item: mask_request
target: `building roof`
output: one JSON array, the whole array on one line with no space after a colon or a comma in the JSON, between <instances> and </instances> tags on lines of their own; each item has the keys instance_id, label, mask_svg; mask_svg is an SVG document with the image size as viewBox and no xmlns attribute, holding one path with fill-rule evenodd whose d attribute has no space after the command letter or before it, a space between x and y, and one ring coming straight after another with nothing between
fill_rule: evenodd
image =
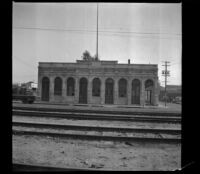
<instances>
[{"instance_id":1,"label":"building roof","mask_svg":"<svg viewBox=\"0 0 200 174\"><path fill-rule=\"evenodd\" d=\"M126 68L147 69L153 69L157 70L158 69L158 65L156 64L123 64L118 63L118 61L109 61L105 60L101 61L92 61L78 60L74 63L58 62L39 62L39 67L60 67L64 68L71 67L77 68L78 67L86 67L90 66L99 67L112 67L114 66L116 68Z\"/></svg>"}]
</instances>

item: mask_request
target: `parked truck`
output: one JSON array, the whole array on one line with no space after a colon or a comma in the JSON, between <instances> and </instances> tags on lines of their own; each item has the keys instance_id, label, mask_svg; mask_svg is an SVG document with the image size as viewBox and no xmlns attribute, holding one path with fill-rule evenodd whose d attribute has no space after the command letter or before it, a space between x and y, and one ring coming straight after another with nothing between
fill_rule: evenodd
<instances>
[{"instance_id":1,"label":"parked truck","mask_svg":"<svg viewBox=\"0 0 200 174\"><path fill-rule=\"evenodd\" d=\"M13 86L12 91L12 99L15 100L19 100L23 102L23 103L27 103L31 104L35 101L36 97L33 93L33 91L31 90L26 89L28 88L17 86Z\"/></svg>"}]
</instances>

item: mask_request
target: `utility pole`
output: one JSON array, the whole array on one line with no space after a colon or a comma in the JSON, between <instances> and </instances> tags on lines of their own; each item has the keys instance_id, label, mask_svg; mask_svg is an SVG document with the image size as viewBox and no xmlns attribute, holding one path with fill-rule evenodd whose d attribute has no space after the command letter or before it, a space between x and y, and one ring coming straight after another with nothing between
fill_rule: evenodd
<instances>
[{"instance_id":1,"label":"utility pole","mask_svg":"<svg viewBox=\"0 0 200 174\"><path fill-rule=\"evenodd\" d=\"M167 86L167 81L168 83L167 78L167 76L168 78L170 74L168 73L171 71L167 70L168 65L169 66L171 66L167 64L171 62L167 61L164 61L165 64L161 66L165 66L165 70L162 71L162 76L165 76L165 108L166 106L166 102L167 94L166 96L167 88L166 90Z\"/></svg>"},{"instance_id":2,"label":"utility pole","mask_svg":"<svg viewBox=\"0 0 200 174\"><path fill-rule=\"evenodd\" d=\"M96 50L96 54L98 60L98 2L97 5L97 37Z\"/></svg>"}]
</instances>

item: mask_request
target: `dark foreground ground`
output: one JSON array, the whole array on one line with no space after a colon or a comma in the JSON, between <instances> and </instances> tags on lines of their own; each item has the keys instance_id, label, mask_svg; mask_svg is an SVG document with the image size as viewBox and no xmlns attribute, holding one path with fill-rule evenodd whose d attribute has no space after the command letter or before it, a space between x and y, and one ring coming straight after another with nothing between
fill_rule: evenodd
<instances>
[{"instance_id":1,"label":"dark foreground ground","mask_svg":"<svg viewBox=\"0 0 200 174\"><path fill-rule=\"evenodd\" d=\"M22 163L38 165L47 165L59 167L88 168L98 168L112 170L131 170L135 171L142 170L152 171L159 170L175 170L181 167L181 146L174 144L155 144L125 143L120 143L105 141L90 141L72 140L46 137L30 136L13 136L13 163Z\"/></svg>"},{"instance_id":2,"label":"dark foreground ground","mask_svg":"<svg viewBox=\"0 0 200 174\"><path fill-rule=\"evenodd\" d=\"M12 156L13 163L22 163L36 165L41 165L61 167L96 168L116 170L131 170L136 171L145 170L149 171L166 170L175 170L181 168L181 144L162 144L140 143L132 142L134 143L125 143L127 142L118 143L110 141L87 141L64 139L47 137L33 136L23 136L13 135L12 140ZM152 107L148 106L139 108L135 107L127 108L124 106L109 105L101 107L97 106L82 106L56 105L51 105L44 103L24 104L14 102L12 106L32 107L55 108L61 108L95 110L106 110L125 111L160 112L176 112L181 113L181 104L167 104L166 108L163 103L160 103L158 107ZM178 125L179 129L182 125Z\"/></svg>"}]
</instances>

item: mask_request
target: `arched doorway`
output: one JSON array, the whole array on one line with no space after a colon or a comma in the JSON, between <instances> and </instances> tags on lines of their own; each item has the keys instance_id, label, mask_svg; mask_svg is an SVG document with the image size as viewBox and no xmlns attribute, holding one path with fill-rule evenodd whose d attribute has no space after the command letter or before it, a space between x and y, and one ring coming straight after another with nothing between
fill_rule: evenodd
<instances>
[{"instance_id":1,"label":"arched doorway","mask_svg":"<svg viewBox=\"0 0 200 174\"><path fill-rule=\"evenodd\" d=\"M145 104L150 105L154 104L153 103L153 89L154 85L152 80L148 79L150 80L146 80L145 83Z\"/></svg>"},{"instance_id":2,"label":"arched doorway","mask_svg":"<svg viewBox=\"0 0 200 174\"><path fill-rule=\"evenodd\" d=\"M92 84L92 96L99 97L100 97L100 93L101 89L100 90L101 84L101 82L99 78L94 78Z\"/></svg>"},{"instance_id":3,"label":"arched doorway","mask_svg":"<svg viewBox=\"0 0 200 174\"><path fill-rule=\"evenodd\" d=\"M44 101L49 101L49 82L50 84L49 79L48 77L44 77L42 80L42 98L41 96L43 102Z\"/></svg>"},{"instance_id":4,"label":"arched doorway","mask_svg":"<svg viewBox=\"0 0 200 174\"><path fill-rule=\"evenodd\" d=\"M113 79L109 78L106 80L105 93L105 104L113 104L113 93L114 89L113 91L114 83Z\"/></svg>"},{"instance_id":5,"label":"arched doorway","mask_svg":"<svg viewBox=\"0 0 200 174\"><path fill-rule=\"evenodd\" d=\"M60 77L56 77L54 81L54 95L61 96L62 94L62 79Z\"/></svg>"},{"instance_id":6,"label":"arched doorway","mask_svg":"<svg viewBox=\"0 0 200 174\"><path fill-rule=\"evenodd\" d=\"M132 82L132 102L130 103L135 104L140 104L140 81L138 79L134 79Z\"/></svg>"},{"instance_id":7,"label":"arched doorway","mask_svg":"<svg viewBox=\"0 0 200 174\"><path fill-rule=\"evenodd\" d=\"M126 79L122 78L121 78L118 83L118 88L119 86L118 91L119 98L120 97L127 97L127 83Z\"/></svg>"},{"instance_id":8,"label":"arched doorway","mask_svg":"<svg viewBox=\"0 0 200 174\"><path fill-rule=\"evenodd\" d=\"M79 82L79 103L86 104L87 104L87 79L85 78L81 78Z\"/></svg>"},{"instance_id":9,"label":"arched doorway","mask_svg":"<svg viewBox=\"0 0 200 174\"><path fill-rule=\"evenodd\" d=\"M67 79L67 96L74 96L75 94L75 82L74 78L70 77Z\"/></svg>"}]
</instances>

